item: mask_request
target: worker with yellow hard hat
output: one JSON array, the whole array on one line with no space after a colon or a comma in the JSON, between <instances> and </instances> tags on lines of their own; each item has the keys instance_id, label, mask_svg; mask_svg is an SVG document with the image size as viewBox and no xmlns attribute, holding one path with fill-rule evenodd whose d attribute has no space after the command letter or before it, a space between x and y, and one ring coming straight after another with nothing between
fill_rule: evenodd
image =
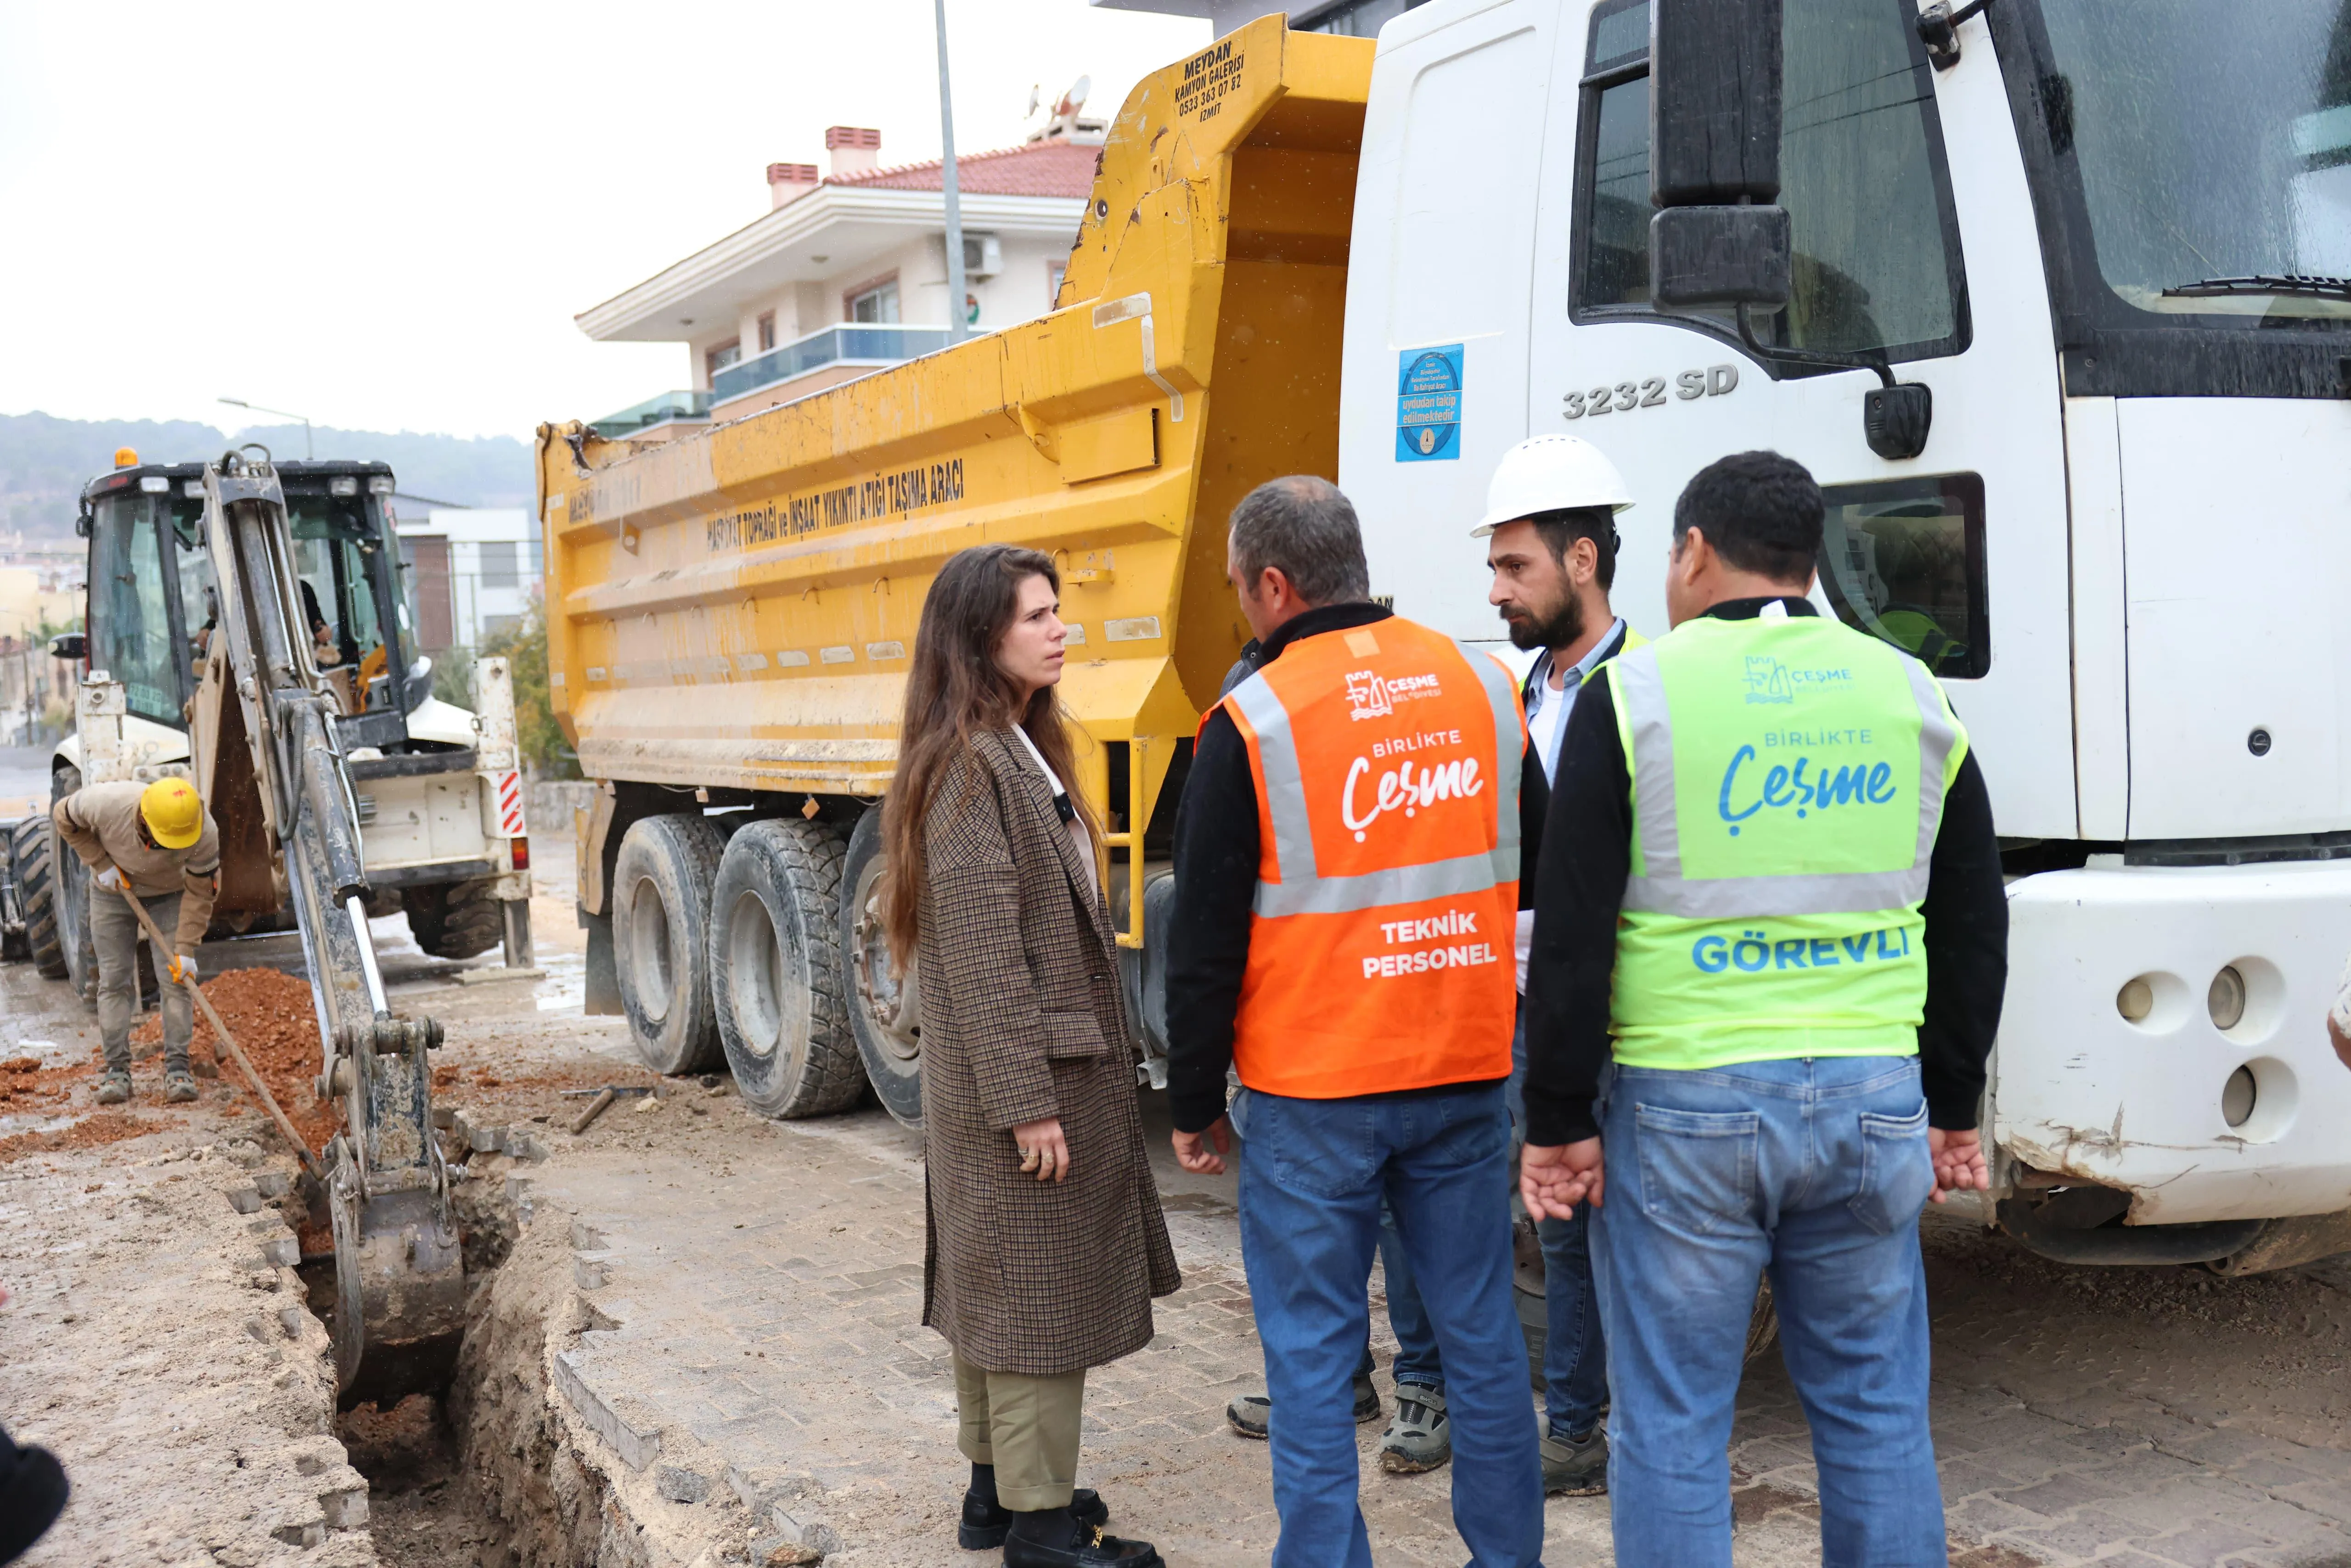
<instances>
[{"instance_id":1,"label":"worker with yellow hard hat","mask_svg":"<svg viewBox=\"0 0 2351 1568\"><path fill-rule=\"evenodd\" d=\"M195 977L194 947L203 940L216 897L220 853L218 831L194 788L185 779L167 778L147 784L127 781L88 786L58 800L51 810L56 830L90 870L89 933L99 968L98 1008L106 1066L95 1096L99 1104L123 1103L132 1093L129 1034L138 1006L137 950L141 931L123 895L126 890L142 903L160 929L174 931L172 954L155 954L157 971L170 981L162 988L165 1061L164 1100L192 1102L198 1094L189 1064L193 1005L182 981Z\"/></svg>"}]
</instances>

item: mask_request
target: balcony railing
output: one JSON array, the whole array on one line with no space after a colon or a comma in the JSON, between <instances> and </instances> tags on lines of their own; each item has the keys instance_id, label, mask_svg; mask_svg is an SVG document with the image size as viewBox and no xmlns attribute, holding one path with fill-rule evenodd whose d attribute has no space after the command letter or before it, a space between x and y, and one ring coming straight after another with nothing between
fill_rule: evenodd
<instances>
[{"instance_id":1,"label":"balcony railing","mask_svg":"<svg viewBox=\"0 0 2351 1568\"><path fill-rule=\"evenodd\" d=\"M620 439L660 424L678 420L707 421L714 394L699 391L674 391L666 392L591 423L595 434L608 440Z\"/></svg>"},{"instance_id":2,"label":"balcony railing","mask_svg":"<svg viewBox=\"0 0 2351 1568\"><path fill-rule=\"evenodd\" d=\"M831 364L887 366L946 348L949 340L946 327L886 323L842 323L831 326L718 371L713 378L710 401L719 404L761 389L795 379Z\"/></svg>"}]
</instances>

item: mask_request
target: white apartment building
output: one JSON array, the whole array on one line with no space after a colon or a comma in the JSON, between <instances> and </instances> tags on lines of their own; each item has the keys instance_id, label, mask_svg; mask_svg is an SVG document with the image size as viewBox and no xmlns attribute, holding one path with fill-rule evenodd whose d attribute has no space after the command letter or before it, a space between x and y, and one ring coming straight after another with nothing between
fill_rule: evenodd
<instances>
[{"instance_id":1,"label":"white apartment building","mask_svg":"<svg viewBox=\"0 0 2351 1568\"><path fill-rule=\"evenodd\" d=\"M672 341L685 346L691 383L593 423L605 437L651 441L776 405L947 345L948 310L941 163L883 167L878 130L836 125L826 131L829 171L800 162L768 165L769 213L575 319L581 330L596 340ZM1046 128L1024 145L957 158L967 294L957 307L969 327L985 331L1050 310L1091 188L1105 123L1079 118L1077 106L1065 99Z\"/></svg>"},{"instance_id":2,"label":"white apartment building","mask_svg":"<svg viewBox=\"0 0 2351 1568\"><path fill-rule=\"evenodd\" d=\"M1218 37L1263 15L1283 10L1292 29L1374 38L1382 24L1426 0L1090 0L1091 5L1106 8L1206 18Z\"/></svg>"},{"instance_id":3,"label":"white apartment building","mask_svg":"<svg viewBox=\"0 0 2351 1568\"><path fill-rule=\"evenodd\" d=\"M455 646L475 651L488 637L518 625L544 587L542 538L528 511L521 508L432 508L417 518L395 517L416 648L429 654Z\"/></svg>"}]
</instances>

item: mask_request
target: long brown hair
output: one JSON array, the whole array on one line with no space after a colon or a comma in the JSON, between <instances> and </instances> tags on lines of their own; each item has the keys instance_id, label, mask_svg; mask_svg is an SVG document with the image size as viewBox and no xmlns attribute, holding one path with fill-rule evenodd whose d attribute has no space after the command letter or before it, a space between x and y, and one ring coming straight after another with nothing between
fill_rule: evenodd
<instances>
[{"instance_id":1,"label":"long brown hair","mask_svg":"<svg viewBox=\"0 0 2351 1568\"><path fill-rule=\"evenodd\" d=\"M1022 727L1061 782L1089 832L1100 842L1100 826L1090 805L1075 786L1072 741L1053 686L1041 687L1022 704L1019 688L995 658L1018 613L1021 585L1040 575L1059 592L1060 580L1050 556L1032 549L994 543L961 550L946 561L933 582L923 607L905 695L896 770L883 805L884 878L883 916L895 962L902 967L914 954L918 937L918 904L925 880L925 821L946 768L978 731Z\"/></svg>"}]
</instances>

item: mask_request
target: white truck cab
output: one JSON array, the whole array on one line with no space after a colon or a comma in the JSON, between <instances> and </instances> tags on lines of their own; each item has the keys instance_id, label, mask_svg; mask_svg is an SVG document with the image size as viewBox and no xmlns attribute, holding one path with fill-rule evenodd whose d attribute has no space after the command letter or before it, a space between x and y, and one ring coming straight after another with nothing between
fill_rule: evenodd
<instances>
[{"instance_id":1,"label":"white truck cab","mask_svg":"<svg viewBox=\"0 0 2351 1568\"><path fill-rule=\"evenodd\" d=\"M1603 448L1632 483L1614 603L1644 633L1665 632L1662 576L1675 498L1695 471L1725 454L1768 446L1806 464L1829 501L1816 603L1925 660L1966 722L1990 788L2011 882L2011 976L1985 1112L2001 1222L2043 1252L2086 1261L2203 1261L2241 1271L2351 1247L2351 1085L2324 1028L2351 918L2351 10L2313 0L2216 10L2175 0L2000 0L1950 29L1911 0L1784 0L1777 201L1791 232L1785 309L1751 315L1750 341L1730 308L1665 308L1651 299L1652 133L1649 0L1431 0L1380 31L1348 258L1340 481L1364 517L1374 588L1402 612L1465 639L1497 640L1481 546L1468 536L1499 455L1531 434L1573 432ZM1925 431L1871 428L1883 380L1928 389ZM1886 364L1887 371L1786 362L1785 350ZM1660 89L1661 120L1701 99Z\"/></svg>"}]
</instances>

